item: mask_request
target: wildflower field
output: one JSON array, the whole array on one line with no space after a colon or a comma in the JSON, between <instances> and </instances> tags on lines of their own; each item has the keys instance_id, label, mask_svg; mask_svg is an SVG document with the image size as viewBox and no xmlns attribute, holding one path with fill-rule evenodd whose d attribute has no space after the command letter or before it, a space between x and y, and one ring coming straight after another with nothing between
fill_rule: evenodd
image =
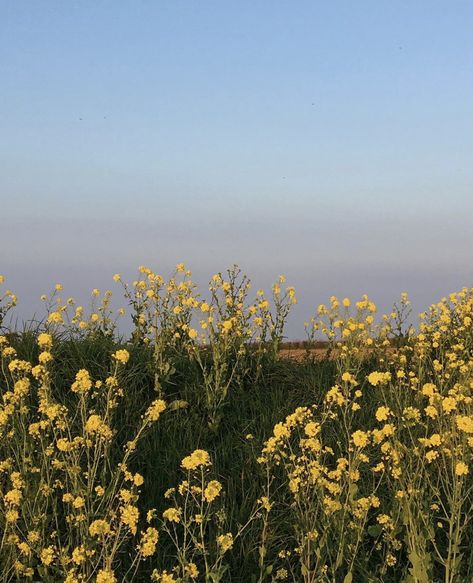
<instances>
[{"instance_id":1,"label":"wildflower field","mask_svg":"<svg viewBox=\"0 0 473 583\"><path fill-rule=\"evenodd\" d=\"M17 300L0 275L0 582L109 583L152 581L268 583L280 581L348 583L381 582L426 583L471 583L473 579L473 289L465 288L427 308L413 327L409 302L404 292L390 314L378 315L375 304L366 296L356 300L331 298L308 315L304 358L294 361L280 356L285 324L297 295L281 275L268 294L251 289L249 279L236 267L213 277L205 294L199 294L187 268L182 264L167 278L141 266L137 280L127 285L118 274L113 278L123 309L112 308L112 292L93 289L89 306L80 306L58 286L44 298L45 317L19 331L8 328ZM124 314L132 320L133 331L124 337L118 325ZM323 341L323 355L312 350Z\"/></svg>"}]
</instances>

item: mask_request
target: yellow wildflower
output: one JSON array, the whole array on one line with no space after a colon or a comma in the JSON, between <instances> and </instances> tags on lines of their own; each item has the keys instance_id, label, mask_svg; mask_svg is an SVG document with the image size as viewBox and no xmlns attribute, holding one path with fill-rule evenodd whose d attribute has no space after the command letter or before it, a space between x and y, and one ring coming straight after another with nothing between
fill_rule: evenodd
<instances>
[{"instance_id":1,"label":"yellow wildflower","mask_svg":"<svg viewBox=\"0 0 473 583\"><path fill-rule=\"evenodd\" d=\"M91 536L98 536L96 537L104 536L110 533L111 529L110 528L110 524L105 520L101 519L97 519L90 524L89 528L89 532Z\"/></svg>"},{"instance_id":2,"label":"yellow wildflower","mask_svg":"<svg viewBox=\"0 0 473 583\"><path fill-rule=\"evenodd\" d=\"M192 562L186 565L184 570L186 575L187 575L193 579L194 579L198 577L199 573L198 569L195 563Z\"/></svg>"},{"instance_id":3,"label":"yellow wildflower","mask_svg":"<svg viewBox=\"0 0 473 583\"><path fill-rule=\"evenodd\" d=\"M50 349L52 346L53 340L51 335L47 333L41 333L38 335L37 342L38 346L43 349Z\"/></svg>"},{"instance_id":4,"label":"yellow wildflower","mask_svg":"<svg viewBox=\"0 0 473 583\"><path fill-rule=\"evenodd\" d=\"M162 399L158 399L153 402L147 410L145 414L145 418L150 421L154 422L158 420L161 414L166 408L166 404Z\"/></svg>"},{"instance_id":5,"label":"yellow wildflower","mask_svg":"<svg viewBox=\"0 0 473 583\"><path fill-rule=\"evenodd\" d=\"M96 579L96 583L117 583L117 580L115 576L113 571L109 569L102 569L98 571Z\"/></svg>"},{"instance_id":6,"label":"yellow wildflower","mask_svg":"<svg viewBox=\"0 0 473 583\"><path fill-rule=\"evenodd\" d=\"M140 546L140 550L145 557L152 556L155 552L159 537L158 532L154 527L148 527L144 533L143 531Z\"/></svg>"},{"instance_id":7,"label":"yellow wildflower","mask_svg":"<svg viewBox=\"0 0 473 583\"><path fill-rule=\"evenodd\" d=\"M221 491L222 487L221 483L215 480L213 480L209 482L207 486L204 490L204 497L209 503L215 500L219 495Z\"/></svg>"},{"instance_id":8,"label":"yellow wildflower","mask_svg":"<svg viewBox=\"0 0 473 583\"><path fill-rule=\"evenodd\" d=\"M375 386L385 384L391 380L391 374L388 372L377 372L375 371L368 375L368 381L371 385Z\"/></svg>"},{"instance_id":9,"label":"yellow wildflower","mask_svg":"<svg viewBox=\"0 0 473 583\"><path fill-rule=\"evenodd\" d=\"M40 554L40 559L43 564L47 566L48 566L53 562L55 555L54 548L51 546L48 547L43 549Z\"/></svg>"},{"instance_id":10,"label":"yellow wildflower","mask_svg":"<svg viewBox=\"0 0 473 583\"><path fill-rule=\"evenodd\" d=\"M231 533L227 533L221 535L217 537L217 543L222 553L224 553L231 548L232 548L233 544L233 536Z\"/></svg>"},{"instance_id":11,"label":"yellow wildflower","mask_svg":"<svg viewBox=\"0 0 473 583\"><path fill-rule=\"evenodd\" d=\"M112 353L112 358L119 362L123 364L127 363L130 357L130 355L128 351L124 349L120 349L122 350L117 350L113 355Z\"/></svg>"},{"instance_id":12,"label":"yellow wildflower","mask_svg":"<svg viewBox=\"0 0 473 583\"><path fill-rule=\"evenodd\" d=\"M364 431L360 430L356 430L352 435L353 443L354 443L356 447L364 447L368 444L369 438L369 434Z\"/></svg>"},{"instance_id":13,"label":"yellow wildflower","mask_svg":"<svg viewBox=\"0 0 473 583\"><path fill-rule=\"evenodd\" d=\"M139 511L137 507L132 505L127 505L120 508L121 514L121 522L127 526L133 534L136 534L137 529L137 525L139 517Z\"/></svg>"},{"instance_id":14,"label":"yellow wildflower","mask_svg":"<svg viewBox=\"0 0 473 583\"><path fill-rule=\"evenodd\" d=\"M386 421L391 414L390 408L382 406L377 409L376 414L376 419L381 422L382 421Z\"/></svg>"},{"instance_id":15,"label":"yellow wildflower","mask_svg":"<svg viewBox=\"0 0 473 583\"><path fill-rule=\"evenodd\" d=\"M455 467L455 474L458 476L462 476L468 474L469 470L467 464L466 464L463 462L458 462Z\"/></svg>"},{"instance_id":16,"label":"yellow wildflower","mask_svg":"<svg viewBox=\"0 0 473 583\"><path fill-rule=\"evenodd\" d=\"M171 522L179 523L180 521L180 517L182 512L181 509L177 508L169 508L163 512L163 518Z\"/></svg>"},{"instance_id":17,"label":"yellow wildflower","mask_svg":"<svg viewBox=\"0 0 473 583\"><path fill-rule=\"evenodd\" d=\"M199 449L196 449L191 455L186 457L182 460L181 465L184 469L191 470L197 469L198 467L211 465L210 457L207 451Z\"/></svg>"}]
</instances>

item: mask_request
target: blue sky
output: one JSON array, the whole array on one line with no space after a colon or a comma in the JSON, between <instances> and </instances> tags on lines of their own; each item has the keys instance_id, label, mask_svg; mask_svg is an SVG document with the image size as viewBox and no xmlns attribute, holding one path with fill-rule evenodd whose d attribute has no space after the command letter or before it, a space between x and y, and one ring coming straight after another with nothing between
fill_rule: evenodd
<instances>
[{"instance_id":1,"label":"blue sky","mask_svg":"<svg viewBox=\"0 0 473 583\"><path fill-rule=\"evenodd\" d=\"M472 285L473 139L473 3L458 1L245 1L0 1L0 197L2 221L0 231L0 269L19 296L25 313L35 310L37 297L60 279L72 294L85 295L91 287L112 285L111 276L118 270L131 278L141 262L165 272L181 259L191 266L201 281L236 262L260 285L266 285L284 271L299 291L300 301L289 330L292 337L302 336L301 322L330 294L357 295L367 292L386 309L402 290L411 291L417 309L464 285Z\"/></svg>"}]
</instances>

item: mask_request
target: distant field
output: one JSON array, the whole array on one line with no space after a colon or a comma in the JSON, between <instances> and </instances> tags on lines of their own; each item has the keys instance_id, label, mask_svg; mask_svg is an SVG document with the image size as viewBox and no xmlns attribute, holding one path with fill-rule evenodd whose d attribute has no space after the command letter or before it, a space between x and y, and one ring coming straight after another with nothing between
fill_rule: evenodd
<instances>
[{"instance_id":1,"label":"distant field","mask_svg":"<svg viewBox=\"0 0 473 583\"><path fill-rule=\"evenodd\" d=\"M251 291L248 279L236 268L211 279L207 300L196 296L190 273L180 264L168 279L143 267L132 285L115 277L134 325L131 337L121 338L118 325L121 315L111 310L111 295L94 289L87 309L63 297L60 285L45 299L45 318L37 327L17 332L1 326L16 307L14 293L0 291L0 528L0 582L21 581L118 583L135 581L268 583L277 581L351 583L471 583L473 579L473 477L473 289L466 288L427 308L416 331L409 324L410 302L405 294L385 318L367 296L356 301L332 297L308 316L305 342L284 343L284 326L297 294L280 276L269 294Z\"/></svg>"}]
</instances>

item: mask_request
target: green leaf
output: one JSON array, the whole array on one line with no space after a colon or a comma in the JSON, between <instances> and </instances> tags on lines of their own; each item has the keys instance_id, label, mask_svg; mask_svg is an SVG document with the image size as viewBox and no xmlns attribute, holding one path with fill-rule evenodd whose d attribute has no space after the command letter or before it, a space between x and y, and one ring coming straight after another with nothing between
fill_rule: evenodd
<instances>
[{"instance_id":1,"label":"green leaf","mask_svg":"<svg viewBox=\"0 0 473 583\"><path fill-rule=\"evenodd\" d=\"M174 400L169 404L168 409L168 410L173 411L186 408L190 405L187 401L183 400Z\"/></svg>"},{"instance_id":2,"label":"green leaf","mask_svg":"<svg viewBox=\"0 0 473 583\"><path fill-rule=\"evenodd\" d=\"M376 525L372 525L368 527L367 531L369 535L375 538L377 538L382 532L382 526L378 524Z\"/></svg>"},{"instance_id":3,"label":"green leaf","mask_svg":"<svg viewBox=\"0 0 473 583\"><path fill-rule=\"evenodd\" d=\"M352 482L349 487L349 497L352 502L355 496L358 492L359 488L358 488L357 484Z\"/></svg>"},{"instance_id":4,"label":"green leaf","mask_svg":"<svg viewBox=\"0 0 473 583\"><path fill-rule=\"evenodd\" d=\"M422 556L413 551L409 555L409 559L411 563L412 567L410 570L410 572L417 583L429 583L428 569L430 556L427 553Z\"/></svg>"}]
</instances>

